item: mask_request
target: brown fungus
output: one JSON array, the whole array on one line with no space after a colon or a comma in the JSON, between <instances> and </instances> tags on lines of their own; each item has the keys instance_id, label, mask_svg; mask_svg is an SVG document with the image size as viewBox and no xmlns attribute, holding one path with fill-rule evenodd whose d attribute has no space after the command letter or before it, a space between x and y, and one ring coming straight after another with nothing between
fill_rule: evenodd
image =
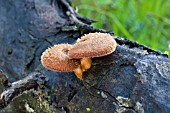
<instances>
[{"instance_id":1,"label":"brown fungus","mask_svg":"<svg viewBox=\"0 0 170 113\"><path fill-rule=\"evenodd\" d=\"M117 43L116 42L112 36L106 33L90 33L84 36L80 39L78 39L76 43L73 45L72 50L71 48L68 52L68 55L70 59L75 58L77 59L87 57L85 58L98 57L104 56L110 54L114 51L115 51Z\"/></svg>"},{"instance_id":2,"label":"brown fungus","mask_svg":"<svg viewBox=\"0 0 170 113\"><path fill-rule=\"evenodd\" d=\"M77 68L80 64L80 60L78 59L69 59L67 55L67 51L68 52L71 47L72 49L72 45L68 44L61 44L57 45L52 46L54 47L49 48L43 52L42 56L41 57L41 62L43 66L49 69L59 71L71 71Z\"/></svg>"},{"instance_id":3,"label":"brown fungus","mask_svg":"<svg viewBox=\"0 0 170 113\"><path fill-rule=\"evenodd\" d=\"M74 45L66 44L62 44L56 45L46 50L41 57L41 61L43 66L47 68L52 70L63 71L71 71L73 70L76 75L79 79L82 79L83 73L85 71L91 67L91 62L92 64L91 57L99 57L104 56L110 54L115 51L117 44L113 37L110 35L106 33L90 33L86 35L77 40L77 41Z\"/></svg>"},{"instance_id":4,"label":"brown fungus","mask_svg":"<svg viewBox=\"0 0 170 113\"><path fill-rule=\"evenodd\" d=\"M90 33L86 35L77 40L77 41L73 46L68 52L68 55L70 59L74 58L76 59L80 59L81 57L81 63L80 67L77 68L79 69L74 70L75 74L81 79L82 79L83 72L90 68L91 66L92 60L91 62L91 57L99 57L104 56L110 54L115 51L117 44L113 37L110 35L106 33Z\"/></svg>"}]
</instances>

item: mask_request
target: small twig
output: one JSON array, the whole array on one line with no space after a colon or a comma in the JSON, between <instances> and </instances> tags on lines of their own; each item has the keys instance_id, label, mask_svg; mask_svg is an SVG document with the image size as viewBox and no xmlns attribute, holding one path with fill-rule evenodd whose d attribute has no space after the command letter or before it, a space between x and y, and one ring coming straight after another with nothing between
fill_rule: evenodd
<instances>
[{"instance_id":1,"label":"small twig","mask_svg":"<svg viewBox=\"0 0 170 113\"><path fill-rule=\"evenodd\" d=\"M44 84L45 84L45 76L37 72L36 72L29 74L27 77L21 80L11 83L9 87L8 85L8 89L7 87L6 90L2 92L0 99L0 109L5 108L13 99L22 94L26 91L30 91L31 89L35 89L40 86Z\"/></svg>"},{"instance_id":2,"label":"small twig","mask_svg":"<svg viewBox=\"0 0 170 113\"><path fill-rule=\"evenodd\" d=\"M75 14L74 10L70 7L69 3L65 0L61 0L61 3L67 8L67 12L66 13L70 18L70 19L76 23L77 23L81 25L85 25L85 23L84 23L79 20L78 19Z\"/></svg>"},{"instance_id":3,"label":"small twig","mask_svg":"<svg viewBox=\"0 0 170 113\"><path fill-rule=\"evenodd\" d=\"M62 5L64 5L67 9L66 14L69 18L69 19L75 23L76 25L82 29L84 29L84 31L96 32L109 33L113 35L114 33L110 31L106 31L102 29L98 29L94 28L91 24L91 23L96 21L92 20L91 20L84 17L82 17L74 11L67 1L65 0L61 0Z\"/></svg>"}]
</instances>

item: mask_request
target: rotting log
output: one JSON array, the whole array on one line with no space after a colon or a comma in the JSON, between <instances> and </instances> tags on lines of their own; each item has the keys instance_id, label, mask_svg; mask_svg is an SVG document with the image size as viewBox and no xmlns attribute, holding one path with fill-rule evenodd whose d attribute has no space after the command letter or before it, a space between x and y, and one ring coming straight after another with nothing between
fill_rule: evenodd
<instances>
[{"instance_id":1,"label":"rotting log","mask_svg":"<svg viewBox=\"0 0 170 113\"><path fill-rule=\"evenodd\" d=\"M0 70L2 70L1 74L1 98L0 103L1 113L30 112L63 112L72 113L76 112L80 113L84 112L101 113L121 112L144 113L166 113L170 112L170 59L168 59L166 55L151 49L145 46L129 40L115 36L114 37L118 44L116 51L110 55L92 59L92 68L84 73L83 82L76 77L73 72L54 72L44 68L40 62L40 56L44 50L53 45L61 43L73 43L84 34L91 32L106 32L112 35L115 33L111 32L108 32L102 29L96 29L90 24L94 21L80 15L74 11L67 0L42 0L17 0L13 1L9 0L0 0L0 48ZM37 77L38 74L41 77Z\"/></svg>"}]
</instances>

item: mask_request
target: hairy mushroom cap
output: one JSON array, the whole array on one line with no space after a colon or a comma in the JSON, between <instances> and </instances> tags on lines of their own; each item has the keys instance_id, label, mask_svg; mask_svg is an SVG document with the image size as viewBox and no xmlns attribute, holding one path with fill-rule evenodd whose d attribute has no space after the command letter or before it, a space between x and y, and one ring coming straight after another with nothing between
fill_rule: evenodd
<instances>
[{"instance_id":1,"label":"hairy mushroom cap","mask_svg":"<svg viewBox=\"0 0 170 113\"><path fill-rule=\"evenodd\" d=\"M68 44L61 44L57 45L52 46L54 47L49 48L43 52L42 56L41 57L41 62L43 66L49 69L59 71L71 71L77 68L80 64L80 60L78 59L69 59L67 55L67 51L68 52L71 47L72 49L72 45Z\"/></svg>"},{"instance_id":2,"label":"hairy mushroom cap","mask_svg":"<svg viewBox=\"0 0 170 113\"><path fill-rule=\"evenodd\" d=\"M76 43L73 46L68 52L68 55L70 59L75 58L77 59L86 57L88 58L93 57L97 57L104 56L110 54L115 51L117 44L113 37L109 34L105 33L90 33L84 36L80 39L78 39Z\"/></svg>"}]
</instances>

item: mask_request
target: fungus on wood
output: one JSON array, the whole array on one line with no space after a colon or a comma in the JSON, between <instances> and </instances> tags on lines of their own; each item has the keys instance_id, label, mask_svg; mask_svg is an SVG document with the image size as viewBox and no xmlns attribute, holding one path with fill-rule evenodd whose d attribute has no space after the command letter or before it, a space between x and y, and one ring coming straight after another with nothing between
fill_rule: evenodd
<instances>
[{"instance_id":1,"label":"fungus on wood","mask_svg":"<svg viewBox=\"0 0 170 113\"><path fill-rule=\"evenodd\" d=\"M85 71L91 67L91 62L92 62L90 58L95 57L99 57L108 55L115 51L117 43L116 42L112 36L106 33L90 33L82 37L80 38L82 39L78 39L76 43L72 45L70 44L62 44L54 45L53 47L49 48L44 52L43 53L41 57L41 61L43 66L49 69L57 71L70 71L74 70L74 72L78 78L82 79L83 73Z\"/></svg>"},{"instance_id":2,"label":"fungus on wood","mask_svg":"<svg viewBox=\"0 0 170 113\"><path fill-rule=\"evenodd\" d=\"M67 56L67 52L70 51L68 50L72 48L72 45L68 44L59 44L57 45L52 46L54 47L49 48L43 52L42 56L41 57L41 62L43 66L49 69L57 71L71 71L77 68L80 64L80 60L74 59L69 59L68 54Z\"/></svg>"},{"instance_id":3,"label":"fungus on wood","mask_svg":"<svg viewBox=\"0 0 170 113\"><path fill-rule=\"evenodd\" d=\"M0 64L0 69L4 74L0 73L4 87L0 87L2 94L0 102L1 111L2 113L19 112L36 112L40 113L45 112L75 112L79 113L86 112L105 112L109 113L116 112L147 112L145 113L157 112L168 113L170 108L169 98L170 92L170 59L168 59L166 54L151 49L143 45L137 43L117 36L113 36L114 32L108 32L102 29L96 29L90 24L95 21L82 17L72 8L67 0L54 0L50 1L46 0L1 0L0 3L1 8L0 13ZM107 33L114 37L117 43L116 50L112 53L106 56L92 58L92 65L89 64L85 66L83 62L91 62L88 58L78 59L79 69L80 73L90 67L87 71L83 72L83 81L76 78L73 72L66 72L50 71L42 66L41 61L41 55L48 47L52 47L56 44L67 43L72 45L75 41L78 46L79 42L76 40L85 34L96 33L96 32ZM43 74L34 74L40 76L39 80L36 76L27 76L34 72L38 72ZM68 51L64 51L68 56ZM44 74L43 78L40 77ZM4 77L5 74L8 77Z\"/></svg>"}]
</instances>

